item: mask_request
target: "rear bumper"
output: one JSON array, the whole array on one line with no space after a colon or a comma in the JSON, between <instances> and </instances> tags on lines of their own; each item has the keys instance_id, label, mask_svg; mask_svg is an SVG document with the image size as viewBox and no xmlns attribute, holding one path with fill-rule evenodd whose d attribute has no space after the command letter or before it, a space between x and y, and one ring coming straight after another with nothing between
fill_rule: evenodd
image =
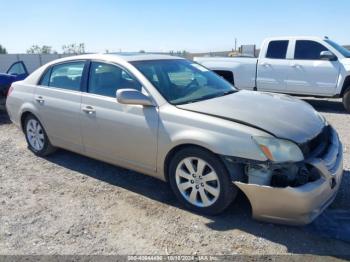
<instances>
[{"instance_id":1,"label":"rear bumper","mask_svg":"<svg viewBox=\"0 0 350 262\"><path fill-rule=\"evenodd\" d=\"M340 186L343 173L343 151L341 142L340 142L337 134L333 129L332 134L332 142L327 152L322 159L318 158L310 159L304 161L318 170L321 176L317 181L311 182L299 187L293 187L279 188L234 182L247 196L252 206L253 217L260 220L271 222L295 225L300 225L307 224L313 221L318 215L322 213L325 208L332 203Z\"/></svg>"}]
</instances>

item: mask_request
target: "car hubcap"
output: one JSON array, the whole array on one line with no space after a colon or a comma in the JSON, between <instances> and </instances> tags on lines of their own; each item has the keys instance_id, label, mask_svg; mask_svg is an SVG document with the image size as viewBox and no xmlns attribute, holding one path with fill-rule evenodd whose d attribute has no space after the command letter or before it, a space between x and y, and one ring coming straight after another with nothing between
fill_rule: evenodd
<instances>
[{"instance_id":1,"label":"car hubcap","mask_svg":"<svg viewBox=\"0 0 350 262\"><path fill-rule=\"evenodd\" d=\"M29 142L29 143L35 150L39 151L43 149L44 145L44 135L43 130L40 124L37 120L33 119L30 119L27 123L26 132L27 130L27 138Z\"/></svg>"},{"instance_id":2,"label":"car hubcap","mask_svg":"<svg viewBox=\"0 0 350 262\"><path fill-rule=\"evenodd\" d=\"M199 158L189 157L182 160L178 165L176 171L176 183L179 190L185 199L190 203L198 207L207 207L211 205L218 199L220 192L220 185L218 176L214 169L205 161Z\"/></svg>"}]
</instances>

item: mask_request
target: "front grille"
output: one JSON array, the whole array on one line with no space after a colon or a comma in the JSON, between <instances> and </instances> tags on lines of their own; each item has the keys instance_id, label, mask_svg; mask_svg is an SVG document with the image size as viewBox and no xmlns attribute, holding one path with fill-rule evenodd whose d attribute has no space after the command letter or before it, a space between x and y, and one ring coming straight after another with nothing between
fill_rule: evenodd
<instances>
[{"instance_id":1,"label":"front grille","mask_svg":"<svg viewBox=\"0 0 350 262\"><path fill-rule=\"evenodd\" d=\"M326 153L328 148L332 141L331 142L332 136L332 132L331 127L328 125L323 128L323 129L317 136L310 140L305 143L299 145L299 146L303 153L305 159L312 157L320 157Z\"/></svg>"}]
</instances>

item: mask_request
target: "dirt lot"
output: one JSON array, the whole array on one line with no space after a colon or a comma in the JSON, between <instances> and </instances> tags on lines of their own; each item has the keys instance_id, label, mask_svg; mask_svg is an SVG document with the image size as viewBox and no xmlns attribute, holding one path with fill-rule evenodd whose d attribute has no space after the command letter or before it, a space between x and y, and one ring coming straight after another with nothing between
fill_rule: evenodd
<instances>
[{"instance_id":1,"label":"dirt lot","mask_svg":"<svg viewBox=\"0 0 350 262\"><path fill-rule=\"evenodd\" d=\"M251 219L249 203L241 193L236 201L223 215L216 217L204 217L179 208L175 198L166 184L155 179L62 150L47 158L38 158L28 151L22 134L8 119L5 113L0 113L0 254L188 254L283 254L287 253L341 256L350 254L350 115L345 113L339 101L309 100L315 108L323 113L339 132L345 147L345 175L341 189L334 203L312 225L305 227L290 227L257 222Z\"/></svg>"}]
</instances>

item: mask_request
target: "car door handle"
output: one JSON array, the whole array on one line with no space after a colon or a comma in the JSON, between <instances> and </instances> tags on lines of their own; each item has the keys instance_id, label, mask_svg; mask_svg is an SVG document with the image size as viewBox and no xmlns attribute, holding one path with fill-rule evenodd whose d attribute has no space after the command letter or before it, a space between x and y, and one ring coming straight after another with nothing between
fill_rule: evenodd
<instances>
[{"instance_id":1,"label":"car door handle","mask_svg":"<svg viewBox=\"0 0 350 262\"><path fill-rule=\"evenodd\" d=\"M83 107L82 110L84 112L88 114L90 114L90 115L95 113L95 111L94 107L90 106L85 106L87 107Z\"/></svg>"},{"instance_id":2,"label":"car door handle","mask_svg":"<svg viewBox=\"0 0 350 262\"><path fill-rule=\"evenodd\" d=\"M294 68L301 68L301 65L297 64L292 64L291 66Z\"/></svg>"},{"instance_id":3,"label":"car door handle","mask_svg":"<svg viewBox=\"0 0 350 262\"><path fill-rule=\"evenodd\" d=\"M44 100L42 96L39 96L34 99L38 102L38 103L43 104L45 100Z\"/></svg>"},{"instance_id":4,"label":"car door handle","mask_svg":"<svg viewBox=\"0 0 350 262\"><path fill-rule=\"evenodd\" d=\"M265 62L261 63L261 65L265 67L269 67L271 65L269 63Z\"/></svg>"}]
</instances>

